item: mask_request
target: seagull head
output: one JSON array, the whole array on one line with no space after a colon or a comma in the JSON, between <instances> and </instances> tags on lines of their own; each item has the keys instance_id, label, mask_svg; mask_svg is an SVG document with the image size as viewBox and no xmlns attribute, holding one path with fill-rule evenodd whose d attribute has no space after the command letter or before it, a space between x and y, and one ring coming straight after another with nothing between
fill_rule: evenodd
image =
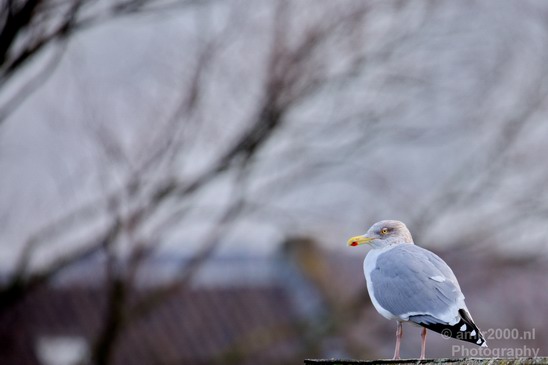
<instances>
[{"instance_id":1,"label":"seagull head","mask_svg":"<svg viewBox=\"0 0 548 365\"><path fill-rule=\"evenodd\" d=\"M374 248L379 248L394 244L408 243L413 244L413 239L408 229L404 223L394 220L384 220L378 222L371 226L367 232L363 235L351 237L348 241L348 246L356 246L368 243Z\"/></svg>"}]
</instances>

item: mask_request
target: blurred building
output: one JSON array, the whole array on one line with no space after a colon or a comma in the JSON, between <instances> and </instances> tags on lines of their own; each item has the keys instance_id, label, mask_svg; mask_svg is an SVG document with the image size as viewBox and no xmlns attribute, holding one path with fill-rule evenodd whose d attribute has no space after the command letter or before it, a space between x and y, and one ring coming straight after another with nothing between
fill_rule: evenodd
<instances>
[{"instance_id":1,"label":"blurred building","mask_svg":"<svg viewBox=\"0 0 548 365\"><path fill-rule=\"evenodd\" d=\"M149 315L131 324L116 346L113 364L200 364L223 363L248 363L250 358L266 363L273 363L287 359L294 355L299 340L292 326L295 316L286 294L281 288L273 286L249 288L236 287L226 288L193 289L175 294ZM35 292L1 319L1 343L0 358L2 364L35 364L52 365L73 364L89 354L91 341L100 329L105 307L105 292L99 288L87 287L65 287L61 288L45 288Z\"/></svg>"},{"instance_id":2,"label":"blurred building","mask_svg":"<svg viewBox=\"0 0 548 365\"><path fill-rule=\"evenodd\" d=\"M146 315L132 322L115 345L112 364L250 364L259 362L263 364L291 363L302 359L306 339L302 338L301 323L317 313L321 306L321 300L314 289L286 259L276 258L231 256L216 258L204 264L196 274L191 285L175 292ZM63 365L87 363L94 341L105 320L108 291L100 258L94 258L71 268L56 279L54 284L43 287L28 294L25 299L0 315L0 363L23 365ZM139 274L137 287L133 292L130 302L171 281L184 258L157 257L145 262Z\"/></svg>"}]
</instances>

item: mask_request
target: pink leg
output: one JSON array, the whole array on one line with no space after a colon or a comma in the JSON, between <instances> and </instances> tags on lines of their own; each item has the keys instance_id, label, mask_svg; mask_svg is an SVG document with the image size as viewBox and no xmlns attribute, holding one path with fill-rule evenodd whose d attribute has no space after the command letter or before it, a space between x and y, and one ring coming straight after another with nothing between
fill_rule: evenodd
<instances>
[{"instance_id":1,"label":"pink leg","mask_svg":"<svg viewBox=\"0 0 548 365\"><path fill-rule=\"evenodd\" d=\"M421 352L420 359L425 359L425 354L426 338L427 332L426 328L423 327L421 334L421 341L422 339L421 346Z\"/></svg>"},{"instance_id":2,"label":"pink leg","mask_svg":"<svg viewBox=\"0 0 548 365\"><path fill-rule=\"evenodd\" d=\"M396 360L396 359L400 359L400 343L402 336L403 333L402 328L402 322L398 321L396 333L396 345L393 359Z\"/></svg>"}]
</instances>

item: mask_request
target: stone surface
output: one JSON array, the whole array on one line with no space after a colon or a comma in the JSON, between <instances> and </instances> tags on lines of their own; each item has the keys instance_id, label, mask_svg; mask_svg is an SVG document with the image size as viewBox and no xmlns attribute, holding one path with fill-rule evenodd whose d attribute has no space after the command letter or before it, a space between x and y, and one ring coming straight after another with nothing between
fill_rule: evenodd
<instances>
[{"instance_id":1,"label":"stone surface","mask_svg":"<svg viewBox=\"0 0 548 365\"><path fill-rule=\"evenodd\" d=\"M354 360L332 359L308 359L304 360L304 365L312 365L316 364L327 365L356 365L391 364L405 365L410 364L420 364L424 365L429 364L471 365L511 365L548 364L548 357L537 357L535 358L451 358L429 359L420 360L416 359L386 360Z\"/></svg>"}]
</instances>

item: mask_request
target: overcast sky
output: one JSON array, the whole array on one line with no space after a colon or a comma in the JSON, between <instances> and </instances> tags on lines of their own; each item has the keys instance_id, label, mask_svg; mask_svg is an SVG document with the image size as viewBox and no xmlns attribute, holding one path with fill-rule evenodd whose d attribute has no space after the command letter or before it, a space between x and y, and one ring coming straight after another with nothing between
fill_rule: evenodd
<instances>
[{"instance_id":1,"label":"overcast sky","mask_svg":"<svg viewBox=\"0 0 548 365\"><path fill-rule=\"evenodd\" d=\"M480 179L492 159L490 147L510 116L532 100L547 69L548 3L503 1L495 2L436 2L423 21L424 9L410 7L402 13L393 13L377 2L367 24L367 48L381 48L396 31L412 35L398 44L390 58L366 70L340 89L330 89L296 109L288 116L290 123L262 153L263 164L256 169L257 177L250 189L251 201L272 206L291 223L270 222L268 214L245 218L227 237L222 249L269 253L287 233L315 235L329 248L344 250L345 238L360 233L377 220L391 218L410 222L411 230L418 211L426 210L458 178L467 189ZM55 73L0 127L0 259L5 263L13 260L27 235L69 207L94 197L102 186L116 184L123 174L116 163L106 168L92 134L94 124L104 124L126 150L137 151L144 138L173 110L192 52L207 21L207 34L218 32L217 25L225 20L222 8L120 20L86 31L72 39ZM512 145L502 167L485 186L490 195L447 212L420 236L431 246L455 243L444 239L444 232L454 235L486 228L490 215L502 223L517 197L537 194L540 201L546 200L548 168L544 160L548 154L546 109L543 105L527 122L527 128ZM213 97L206 119L215 120L210 129L228 134L251 102L261 51L261 24L269 11L267 6L255 5L238 29L237 39L223 50L223 62L210 70L209 80ZM542 248L548 228L544 217L533 213L511 234L512 242L505 242L508 232L493 238L503 250L527 250ZM285 168L306 169L315 162L327 164L308 181L261 190L260 186ZM197 217L183 225L167 247L185 250L192 247L202 225ZM203 192L194 204L206 207L224 202L231 193L221 181ZM209 133L188 156L199 167L217 139ZM360 122L379 115L380 127L363 129ZM354 149L345 144L355 138L359 141ZM346 124L329 124L346 118Z\"/></svg>"}]
</instances>

